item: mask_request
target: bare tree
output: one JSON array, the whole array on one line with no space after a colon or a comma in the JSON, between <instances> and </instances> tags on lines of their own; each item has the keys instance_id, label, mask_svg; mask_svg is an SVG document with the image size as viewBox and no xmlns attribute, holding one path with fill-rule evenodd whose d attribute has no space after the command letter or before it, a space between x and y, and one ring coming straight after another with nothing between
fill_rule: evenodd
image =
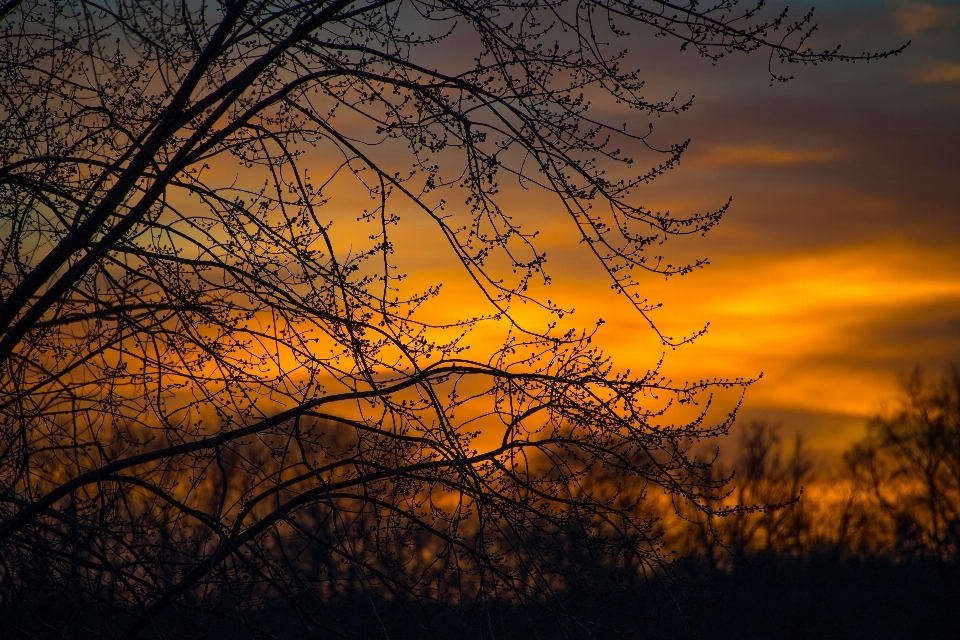
<instances>
[{"instance_id":1,"label":"bare tree","mask_svg":"<svg viewBox=\"0 0 960 640\"><path fill-rule=\"evenodd\" d=\"M960 545L960 371L954 365L940 379L924 375L919 369L903 377L903 396L899 406L889 414L874 418L869 425L867 437L847 454L847 462L859 487L868 497L868 502L886 522L893 550L900 554L931 553L940 564L956 558Z\"/></svg>"},{"instance_id":2,"label":"bare tree","mask_svg":"<svg viewBox=\"0 0 960 640\"><path fill-rule=\"evenodd\" d=\"M673 546L689 555L701 556L714 578L720 570L732 569L740 560L750 562L758 556L799 556L817 546L814 509L802 499L804 488L815 482L817 469L802 437L797 433L791 447L784 444L779 427L756 420L739 428L739 441L726 463L715 459L709 464L709 472L716 482L728 488L724 493L713 492L703 497L707 507L691 500L677 506L670 537Z\"/></svg>"},{"instance_id":3,"label":"bare tree","mask_svg":"<svg viewBox=\"0 0 960 640\"><path fill-rule=\"evenodd\" d=\"M431 0L230 1L10 0L0 5L0 328L0 554L3 601L17 607L36 581L59 585L92 611L71 621L95 636L171 633L171 606L249 621L269 602L284 600L307 630L338 630L335 596L354 591L375 627L387 602L424 611L486 610L496 603L539 603L564 616L557 593L591 561L641 574L666 565L654 520L641 509L648 491L663 491L707 510L704 496L724 485L688 454L691 441L725 432L733 416L712 425L704 420L713 388L746 385L741 379L674 385L655 371L622 374L591 344L592 330L540 329L516 318L519 303L562 320L565 309L536 292L549 278L533 222L498 205L502 177L551 195L617 290L648 316L634 273L683 274L703 263L671 266L647 251L672 235L705 233L726 209L681 217L637 205L635 191L676 164L686 143L656 151L646 126L620 125L609 113L668 114L687 109L687 102L649 100L628 54L614 47L634 28L673 39L707 57L761 49L770 55L772 78L785 79L775 64L870 58L809 50L810 14L796 22L724 1L709 5L640 0L435 2ZM412 291L394 257L400 216L430 224L491 307L487 316L432 323L423 306L438 296L440 282ZM488 357L466 358L470 329L493 321L512 325L511 337ZM665 425L657 396L700 405L699 417L685 424ZM329 199L349 188L371 199L366 210L344 210ZM663 154L648 171L634 171L633 150Z\"/></svg>"},{"instance_id":4,"label":"bare tree","mask_svg":"<svg viewBox=\"0 0 960 640\"><path fill-rule=\"evenodd\" d=\"M813 481L814 465L800 435L796 435L791 448L784 446L778 428L763 422L755 422L745 426L741 434L739 451L734 463L732 504L748 507L717 523L721 529L720 540L738 555L749 553L800 553L809 543L810 518L805 500L800 500L804 487Z\"/></svg>"}]
</instances>

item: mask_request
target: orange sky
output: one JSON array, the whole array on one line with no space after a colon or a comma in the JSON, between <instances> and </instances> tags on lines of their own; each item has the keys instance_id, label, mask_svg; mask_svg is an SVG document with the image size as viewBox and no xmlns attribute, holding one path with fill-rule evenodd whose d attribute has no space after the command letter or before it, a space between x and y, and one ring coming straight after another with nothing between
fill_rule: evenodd
<instances>
[{"instance_id":1,"label":"orange sky","mask_svg":"<svg viewBox=\"0 0 960 640\"><path fill-rule=\"evenodd\" d=\"M683 278L643 280L643 296L665 305L652 316L663 332L676 336L693 332L710 322L710 332L692 344L667 353L664 371L676 380L764 376L749 391L741 416L782 423L785 430L804 432L815 450L834 455L861 436L866 419L896 400L899 374L918 364L934 371L960 357L960 104L960 5L836 0L820 10L821 38L854 50L891 48L911 38L914 42L900 57L868 65L833 65L797 69L794 81L770 86L764 57L736 57L713 68L708 61L638 41L636 63L649 70L652 96L697 95L691 112L656 120L654 144L662 146L693 139L680 167L637 194L645 206L681 215L718 207L733 195L733 205L719 227L706 236L668 241L667 256L678 260L708 257L711 265ZM609 288L609 282L579 241L572 222L550 197L502 180L501 205L541 231L538 248L546 250L554 285L537 293L578 311L566 321L588 328L601 316L606 322L599 339L621 369L645 370L657 362L664 350L642 318ZM408 273L410 290L443 282L443 294L426 309L437 320L479 315L490 312L432 224L422 214L397 203L402 218L394 237L396 263ZM372 203L356 185L331 189L327 215L336 221L331 233L346 247L365 234L355 217ZM478 356L501 341L505 327L482 327L471 335ZM304 158L305 166L320 165L335 161L320 155ZM546 319L520 310L517 317L535 325Z\"/></svg>"},{"instance_id":2,"label":"orange sky","mask_svg":"<svg viewBox=\"0 0 960 640\"><path fill-rule=\"evenodd\" d=\"M861 435L866 418L895 401L899 374L917 364L934 371L960 356L960 115L960 6L919 3L835 2L819 13L825 39L843 41L845 49L883 48L914 40L903 56L877 64L797 69L794 81L770 87L763 59L742 58L722 62L717 69L694 57L659 58L656 48L641 53L655 59L650 86L655 90L688 92L698 97L691 113L656 122L660 143L694 139L680 167L640 195L645 205L681 213L719 206L732 194L735 203L719 228L704 238L674 242L671 251L682 257L710 257L709 267L683 278L647 280L643 296L666 303L653 317L667 334L688 334L710 321L710 332L692 345L668 353L665 370L677 380L764 375L747 394L743 419L765 418L806 434L815 450L836 454ZM589 327L598 316L607 321L600 338L622 368L646 369L663 353L644 321L610 290L607 281L578 245L569 221L545 198L505 185L503 197L517 213L536 220L555 283L545 295L577 309L577 323ZM441 240L417 222L402 230L399 256L415 266L412 284L445 283L439 314L482 313L485 309L468 282L444 256ZM492 329L475 333L472 339L482 344L501 334Z\"/></svg>"}]
</instances>

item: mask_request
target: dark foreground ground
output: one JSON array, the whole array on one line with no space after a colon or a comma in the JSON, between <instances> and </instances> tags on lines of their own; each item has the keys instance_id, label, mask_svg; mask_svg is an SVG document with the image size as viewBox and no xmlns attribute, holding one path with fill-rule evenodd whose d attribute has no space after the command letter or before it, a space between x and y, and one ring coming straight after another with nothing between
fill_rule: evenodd
<instances>
[{"instance_id":1,"label":"dark foreground ground","mask_svg":"<svg viewBox=\"0 0 960 640\"><path fill-rule=\"evenodd\" d=\"M195 638L274 638L278 640L309 638L488 638L530 640L537 638L700 638L704 640L831 639L960 639L960 563L940 564L924 558L896 562L885 559L837 561L823 556L804 559L754 557L727 571L711 571L701 562L687 559L678 566L679 585L654 581L625 589L614 586L601 591L570 590L549 606L492 606L462 614L379 602L359 592L322 605L315 601L265 603L242 622L226 603L217 614L180 609L166 614L142 631L139 637L184 640ZM0 611L0 638L74 639L128 637L131 617L82 600L68 585L37 584L6 600Z\"/></svg>"},{"instance_id":2,"label":"dark foreground ground","mask_svg":"<svg viewBox=\"0 0 960 640\"><path fill-rule=\"evenodd\" d=\"M932 561L891 562L887 559L838 562L823 557L805 561L789 560L760 561L704 583L711 586L702 594L712 601L703 610L698 637L706 639L872 639L960 639L960 567L956 564L941 566Z\"/></svg>"}]
</instances>

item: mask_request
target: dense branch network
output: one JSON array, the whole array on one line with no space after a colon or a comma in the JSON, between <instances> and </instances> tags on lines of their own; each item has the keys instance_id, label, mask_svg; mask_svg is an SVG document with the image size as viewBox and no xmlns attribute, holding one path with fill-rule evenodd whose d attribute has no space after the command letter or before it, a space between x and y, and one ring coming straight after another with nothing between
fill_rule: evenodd
<instances>
[{"instance_id":1,"label":"dense branch network","mask_svg":"<svg viewBox=\"0 0 960 640\"><path fill-rule=\"evenodd\" d=\"M22 0L0 4L0 417L0 555L5 593L16 592L29 571L75 577L87 594L130 615L124 633L152 628L171 603L187 607L284 597L303 616L308 593L324 599L354 586L368 596L447 607L505 601L544 601L575 573L577 548L640 572L666 566L655 519L643 508L652 491L704 508L725 489L690 452L696 441L725 432L733 413L710 424L710 394L748 381L725 380L675 386L657 372L620 373L592 343L593 331L528 326L516 316L517 305L532 305L560 320L566 310L534 292L550 280L534 217L501 207L501 180L551 195L617 290L648 316L636 273L683 274L704 264L669 265L650 253L669 236L708 232L727 208L682 218L637 204L636 190L675 166L687 144L656 149L649 129L612 123L591 105L613 105L645 115L683 112L689 102L649 99L627 51L615 48L634 28L674 38L710 58L761 48L783 64L879 57L810 50L811 16L792 22L726 1L708 5L639 0L315 1L150 2ZM394 255L402 217L429 225L490 306L488 314L436 322L424 309L439 296L439 282L413 291ZM512 327L506 343L480 358L465 357L475 326L500 322ZM698 405L691 420L673 425L663 416L674 403ZM345 210L336 201L349 191L370 198L367 210ZM658 154L650 169L636 171L635 153Z\"/></svg>"}]
</instances>

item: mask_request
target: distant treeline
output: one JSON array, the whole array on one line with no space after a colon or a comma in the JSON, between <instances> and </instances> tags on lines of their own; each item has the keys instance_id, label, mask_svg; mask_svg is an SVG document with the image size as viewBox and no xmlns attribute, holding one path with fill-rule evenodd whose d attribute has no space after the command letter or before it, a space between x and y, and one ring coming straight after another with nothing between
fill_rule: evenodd
<instances>
[{"instance_id":1,"label":"distant treeline","mask_svg":"<svg viewBox=\"0 0 960 640\"><path fill-rule=\"evenodd\" d=\"M960 638L960 369L935 379L915 373L904 379L904 397L895 412L871 419L866 435L832 467L816 461L799 437L785 442L777 428L758 422L739 427L739 445L732 456L707 466L719 481L732 474L728 493L710 496L712 515L650 494L646 498L655 544L673 561L657 569L610 553L585 558L592 550L544 546L537 562L558 577L549 598L489 600L466 608L444 606L442 597L427 601L384 589L353 572L325 544L326 536L344 535L321 517L299 525L316 532L312 545L283 547L283 541L264 553L283 553L301 584L271 584L271 575L256 576L261 567L250 565L246 583L225 583L183 596L183 606L163 612L140 637L223 638L444 638L465 635L480 638L866 638ZM119 586L101 578L95 585L83 565L84 555L52 546L21 560L20 581L0 580L2 628L26 638L110 638L136 618L123 604L111 608L109 591ZM163 555L173 546L156 540L143 551ZM437 590L461 588L447 575ZM612 478L594 478L594 483L616 485ZM424 563L429 563L431 548L423 547ZM397 544L419 545L412 539Z\"/></svg>"},{"instance_id":2,"label":"distant treeline","mask_svg":"<svg viewBox=\"0 0 960 640\"><path fill-rule=\"evenodd\" d=\"M739 511L723 517L706 518L680 510L689 520L665 516L665 535L685 558L680 564L697 619L696 636L708 638L960 638L960 371L954 366L941 378L924 377L918 370L903 379L903 398L894 412L871 419L865 437L846 451L838 465L817 463L800 437L784 443L776 429L760 422L743 426L739 450L731 464L713 467L721 474L726 466L734 474L733 491L723 503L742 506L787 504L782 508Z\"/></svg>"}]
</instances>

